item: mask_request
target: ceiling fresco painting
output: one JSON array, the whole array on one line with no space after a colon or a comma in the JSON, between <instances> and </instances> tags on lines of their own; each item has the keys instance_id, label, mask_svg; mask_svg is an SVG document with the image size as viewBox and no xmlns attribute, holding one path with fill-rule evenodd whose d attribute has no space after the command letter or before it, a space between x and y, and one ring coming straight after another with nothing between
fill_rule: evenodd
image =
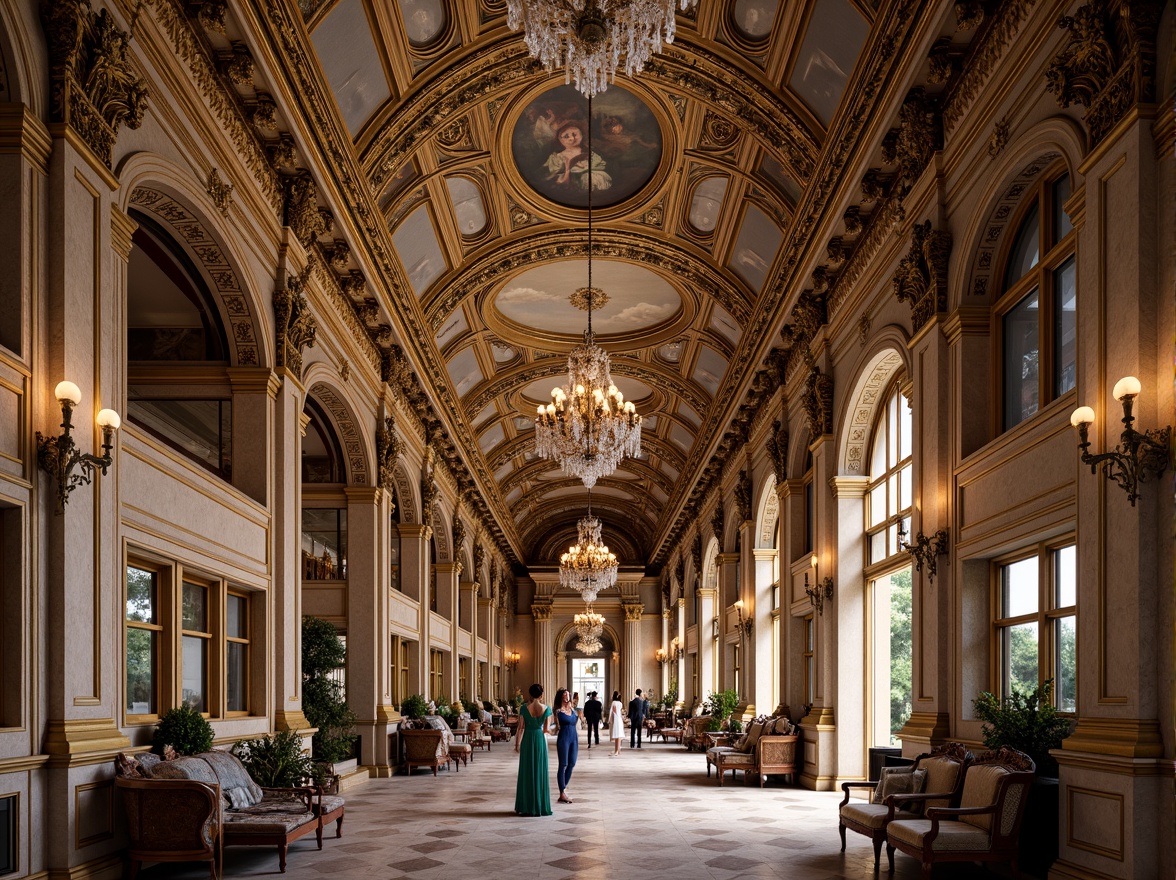
<instances>
[{"instance_id":1,"label":"ceiling fresco painting","mask_svg":"<svg viewBox=\"0 0 1176 880\"><path fill-rule=\"evenodd\" d=\"M576 520L584 514L584 488L534 452L534 412L567 377L567 352L582 339L588 316L575 292L587 285L588 193L593 207L592 281L608 299L593 299L592 326L611 358L612 380L643 417L642 455L598 482L592 505L623 565L659 566L673 553L731 431L732 421L809 281L804 252L817 219L840 182L832 155L841 156L896 62L877 46L906 41L920 18L914 6L900 17L867 0L746 0L704 1L676 18L676 37L634 79L621 75L591 101L529 57L520 34L509 30L502 0L299 0L302 21L291 27L292 4L255 4L251 8L290 61L284 86L301 95L315 132L361 241L340 242L339 230L319 237L339 275L361 278L351 302L384 352L397 345L412 379L422 387L434 436L444 436L463 496L478 506L505 556L519 566L550 566L576 537ZM302 60L321 69L307 75Z\"/></svg>"}]
</instances>

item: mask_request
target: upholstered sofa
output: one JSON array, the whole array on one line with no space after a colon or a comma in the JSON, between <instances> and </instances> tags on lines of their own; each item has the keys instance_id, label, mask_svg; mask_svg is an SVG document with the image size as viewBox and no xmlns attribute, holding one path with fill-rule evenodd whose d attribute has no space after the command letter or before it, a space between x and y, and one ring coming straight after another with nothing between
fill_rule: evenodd
<instances>
[{"instance_id":1,"label":"upholstered sofa","mask_svg":"<svg viewBox=\"0 0 1176 880\"><path fill-rule=\"evenodd\" d=\"M446 721L439 716L431 715L409 722L411 726L403 725L400 732L403 739L406 769L410 776L414 767L423 766L432 768L434 777L438 768L447 767L451 760L456 770L468 763L472 752L471 744L457 742Z\"/></svg>"},{"instance_id":2,"label":"upholstered sofa","mask_svg":"<svg viewBox=\"0 0 1176 880\"><path fill-rule=\"evenodd\" d=\"M715 746L707 749L706 755L708 779L712 765L716 768L718 785L722 787L725 771L743 770L746 784L749 773L756 773L761 787L769 774L779 774L790 776L795 773L798 757L799 738L797 728L785 717L760 716L750 724L747 734L731 746Z\"/></svg>"},{"instance_id":3,"label":"upholstered sofa","mask_svg":"<svg viewBox=\"0 0 1176 880\"><path fill-rule=\"evenodd\" d=\"M313 788L264 789L256 784L236 757L227 751L214 751L163 762L153 755L134 757L120 755L116 763L116 785L122 792L128 823L132 879L144 861L210 860L210 873L215 877L221 846L272 845L278 849L280 872L285 872L288 847L296 839L314 833L321 850L324 821L338 821L337 836L341 834L344 802L342 797L325 795Z\"/></svg>"}]
</instances>

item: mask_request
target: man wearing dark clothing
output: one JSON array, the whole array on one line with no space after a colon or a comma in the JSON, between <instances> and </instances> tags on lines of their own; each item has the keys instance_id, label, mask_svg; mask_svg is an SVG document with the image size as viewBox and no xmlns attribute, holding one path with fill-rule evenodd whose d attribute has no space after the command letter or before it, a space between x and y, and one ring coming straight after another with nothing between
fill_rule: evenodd
<instances>
[{"instance_id":1,"label":"man wearing dark clothing","mask_svg":"<svg viewBox=\"0 0 1176 880\"><path fill-rule=\"evenodd\" d=\"M589 750L594 742L599 746L599 725L602 719L602 703L597 698L597 692L588 692L589 699L585 702L583 710L588 732L588 746Z\"/></svg>"},{"instance_id":2,"label":"man wearing dark clothing","mask_svg":"<svg viewBox=\"0 0 1176 880\"><path fill-rule=\"evenodd\" d=\"M628 712L631 728L631 738L630 747L641 748L642 732L648 704L642 697L642 690L638 688L634 699L629 702Z\"/></svg>"}]
</instances>

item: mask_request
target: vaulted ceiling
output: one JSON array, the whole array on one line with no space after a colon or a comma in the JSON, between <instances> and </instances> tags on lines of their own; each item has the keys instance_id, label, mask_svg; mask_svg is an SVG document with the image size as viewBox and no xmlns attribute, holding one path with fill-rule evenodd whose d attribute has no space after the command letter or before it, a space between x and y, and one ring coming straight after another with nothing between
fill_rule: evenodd
<instances>
[{"instance_id":1,"label":"vaulted ceiling","mask_svg":"<svg viewBox=\"0 0 1176 880\"><path fill-rule=\"evenodd\" d=\"M300 20L258 0L246 12L270 37L275 56L289 59L288 87L324 134L304 151L318 152L330 179L318 183L346 200L362 240L349 243L382 278L360 280L370 323L388 322L384 336L402 348L511 556L523 564L551 564L573 539L588 496L582 485L534 454L534 411L566 377L566 353L581 340L588 316L568 300L587 280L586 175L564 174L557 132L572 122L587 136L588 104L558 73L548 73L528 57L521 35L506 27L506 0L299 0ZM876 7L853 0L702 0L696 9L677 17L677 39L632 79L622 76L592 103L591 136L606 175L594 192L593 281L609 298L592 313L598 341L611 353L613 380L644 417L643 454L598 483L591 498L607 541L626 565L665 562L746 390L762 380L763 364L804 283L795 280L849 150L871 114L923 4L897 1ZM354 273L345 248L333 264L341 278Z\"/></svg>"}]
</instances>

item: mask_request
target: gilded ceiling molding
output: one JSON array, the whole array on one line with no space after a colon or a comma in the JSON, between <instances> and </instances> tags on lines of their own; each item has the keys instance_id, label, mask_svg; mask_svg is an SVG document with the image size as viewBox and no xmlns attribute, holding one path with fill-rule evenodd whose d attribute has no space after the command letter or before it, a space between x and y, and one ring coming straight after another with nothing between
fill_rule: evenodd
<instances>
[{"instance_id":1,"label":"gilded ceiling molding","mask_svg":"<svg viewBox=\"0 0 1176 880\"><path fill-rule=\"evenodd\" d=\"M928 165L934 153L943 148L943 129L938 97L927 94L922 86L910 90L898 113L898 126L890 131L883 143L882 158L887 165L897 165L901 177L908 188L917 180Z\"/></svg>"},{"instance_id":2,"label":"gilded ceiling molding","mask_svg":"<svg viewBox=\"0 0 1176 880\"><path fill-rule=\"evenodd\" d=\"M547 473L551 466L541 461L531 461L516 469L502 481L501 490L504 496L509 494L515 488L527 482L537 480L540 473ZM673 488L674 483L665 472L641 460L631 460L626 462L625 469L641 478L650 480L668 495ZM582 486L582 482L575 478L569 477L564 479L542 481L541 491L577 486ZM597 485L632 492L628 484L634 481L612 478L602 478ZM514 447L514 452L499 459L495 472L507 461L519 455L531 447L530 442L522 442Z\"/></svg>"},{"instance_id":3,"label":"gilded ceiling molding","mask_svg":"<svg viewBox=\"0 0 1176 880\"><path fill-rule=\"evenodd\" d=\"M823 374L819 366L813 366L806 381L802 404L808 427L810 444L822 437L833 432L833 377Z\"/></svg>"},{"instance_id":4,"label":"gilded ceiling molding","mask_svg":"<svg viewBox=\"0 0 1176 880\"><path fill-rule=\"evenodd\" d=\"M734 497L736 508L736 519L739 524L751 520L752 502L752 483L750 475L746 469L741 469L735 486Z\"/></svg>"},{"instance_id":5,"label":"gilded ceiling molding","mask_svg":"<svg viewBox=\"0 0 1176 880\"><path fill-rule=\"evenodd\" d=\"M325 295L335 315L343 322L373 373L381 373L381 353L378 347L373 341L370 334L341 288L339 280L327 267L324 261L315 260L312 275Z\"/></svg>"},{"instance_id":6,"label":"gilded ceiling molding","mask_svg":"<svg viewBox=\"0 0 1176 880\"><path fill-rule=\"evenodd\" d=\"M720 494L710 521L712 532L719 545L720 552L724 551L724 536L725 514L723 500Z\"/></svg>"},{"instance_id":7,"label":"gilded ceiling molding","mask_svg":"<svg viewBox=\"0 0 1176 880\"><path fill-rule=\"evenodd\" d=\"M549 226L531 236L505 243L484 255L457 278L446 284L438 286L439 293L424 303L427 320L434 333L440 329L452 312L468 299L541 262L588 256L587 245L579 230L569 230L562 226L554 233ZM595 260L612 259L631 262L662 273L684 287L688 296L695 290L704 290L724 308L741 327L750 319L753 306L738 287L705 273L703 261L677 244L633 233L604 230L594 240L592 255Z\"/></svg>"},{"instance_id":8,"label":"gilded ceiling molding","mask_svg":"<svg viewBox=\"0 0 1176 880\"><path fill-rule=\"evenodd\" d=\"M1000 67L1005 52L1016 36L1022 24L1036 4L1034 0L1001 0L991 16L985 16L980 0L964 0L956 4L958 9L962 6L974 12L979 7L979 14L960 18L961 28L967 21L971 28L984 21L971 41L962 63L960 74L955 77L942 99L942 121L945 135L951 134L973 105L994 71Z\"/></svg>"},{"instance_id":9,"label":"gilded ceiling molding","mask_svg":"<svg viewBox=\"0 0 1176 880\"><path fill-rule=\"evenodd\" d=\"M284 196L282 223L291 229L298 241L305 247L309 247L318 237L327 231L327 224L324 217L320 214L317 201L317 186L309 172L300 168L296 173L283 177L283 192Z\"/></svg>"},{"instance_id":10,"label":"gilded ceiling molding","mask_svg":"<svg viewBox=\"0 0 1176 880\"><path fill-rule=\"evenodd\" d=\"M933 229L930 219L921 224L916 223L911 231L911 246L907 256L901 260L892 278L892 289L897 301L910 303L913 330L916 334L935 314L943 313L947 307L947 273L952 244L951 234L948 230Z\"/></svg>"},{"instance_id":11,"label":"gilded ceiling molding","mask_svg":"<svg viewBox=\"0 0 1176 880\"><path fill-rule=\"evenodd\" d=\"M466 535L466 528L458 510L454 515L452 526L453 543L454 551L453 555L455 560L459 561Z\"/></svg>"},{"instance_id":12,"label":"gilded ceiling molding","mask_svg":"<svg viewBox=\"0 0 1176 880\"><path fill-rule=\"evenodd\" d=\"M902 212L901 200L895 192L889 196L872 211L864 235L859 236L848 261L840 273L828 296L829 318L836 316L862 276L884 244L890 241L894 226L899 222Z\"/></svg>"},{"instance_id":13,"label":"gilded ceiling molding","mask_svg":"<svg viewBox=\"0 0 1176 880\"><path fill-rule=\"evenodd\" d=\"M223 181L216 168L212 168L209 172L206 182L206 191L216 207L223 217L228 217L229 211L232 204L232 194L234 187L232 183Z\"/></svg>"},{"instance_id":14,"label":"gilded ceiling molding","mask_svg":"<svg viewBox=\"0 0 1176 880\"><path fill-rule=\"evenodd\" d=\"M396 433L394 419L390 415L384 419L383 426L377 429L376 440L376 451L379 486L391 494L395 488L395 475L396 463L402 447L401 441Z\"/></svg>"},{"instance_id":15,"label":"gilded ceiling molding","mask_svg":"<svg viewBox=\"0 0 1176 880\"><path fill-rule=\"evenodd\" d=\"M777 484L781 484L787 480L787 459L789 435L787 424L776 418L773 423L771 432L767 441L767 448L771 461Z\"/></svg>"},{"instance_id":16,"label":"gilded ceiling molding","mask_svg":"<svg viewBox=\"0 0 1176 880\"><path fill-rule=\"evenodd\" d=\"M472 579L479 584L484 571L486 556L486 548L480 541L476 541L473 547L473 566Z\"/></svg>"},{"instance_id":17,"label":"gilded ceiling molding","mask_svg":"<svg viewBox=\"0 0 1176 880\"><path fill-rule=\"evenodd\" d=\"M192 27L192 23L175 0L148 0L155 18L168 36L177 57L184 61L200 93L223 128L236 153L250 170L276 215L280 212L283 201L278 175L266 157L264 144L252 128L251 121L242 114L238 97L225 87L217 68L216 60L208 46Z\"/></svg>"},{"instance_id":18,"label":"gilded ceiling molding","mask_svg":"<svg viewBox=\"0 0 1176 880\"><path fill-rule=\"evenodd\" d=\"M328 385L318 382L308 392L330 415L347 459L349 484L365 487L369 483L366 457L364 453L361 433L348 404Z\"/></svg>"},{"instance_id":19,"label":"gilded ceiling molding","mask_svg":"<svg viewBox=\"0 0 1176 880\"><path fill-rule=\"evenodd\" d=\"M306 283L314 265L313 260L302 275L289 275L284 286L275 290L273 297L276 339L275 367L288 370L297 378L301 379L303 364L303 350L314 345L318 325L309 308L305 294Z\"/></svg>"},{"instance_id":20,"label":"gilded ceiling molding","mask_svg":"<svg viewBox=\"0 0 1176 880\"><path fill-rule=\"evenodd\" d=\"M1057 25L1068 32L1067 43L1052 60L1046 72L1047 88L1063 108L1080 103L1085 109L1084 117L1092 146L1101 142L1134 105L1155 101L1156 32L1164 4L1158 0L1093 0L1077 9L1073 16L1063 15Z\"/></svg>"},{"instance_id":21,"label":"gilded ceiling molding","mask_svg":"<svg viewBox=\"0 0 1176 880\"><path fill-rule=\"evenodd\" d=\"M131 35L117 27L109 10L92 11L90 0L41 0L39 8L49 54L50 104L50 122L64 123L74 130L107 168L112 168L112 154L120 127L139 129L147 107L147 88L128 56ZM133 17L131 28L132 34L136 24Z\"/></svg>"},{"instance_id":22,"label":"gilded ceiling molding","mask_svg":"<svg viewBox=\"0 0 1176 880\"><path fill-rule=\"evenodd\" d=\"M185 242L202 269L211 289L220 300L230 339L235 351L235 366L260 366L259 349L259 333L251 307L240 280L221 247L200 218L179 201L160 191L141 185L133 191L129 200L130 206L149 215L166 228L174 231L176 239Z\"/></svg>"}]
</instances>

